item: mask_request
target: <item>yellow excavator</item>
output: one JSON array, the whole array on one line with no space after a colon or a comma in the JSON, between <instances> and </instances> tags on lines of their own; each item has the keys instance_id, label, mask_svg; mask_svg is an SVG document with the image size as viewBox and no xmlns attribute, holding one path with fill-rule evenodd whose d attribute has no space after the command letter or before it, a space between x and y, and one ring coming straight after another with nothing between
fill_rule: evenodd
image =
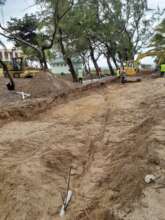
<instances>
[{"instance_id":1,"label":"yellow excavator","mask_svg":"<svg viewBox=\"0 0 165 220\"><path fill-rule=\"evenodd\" d=\"M131 61L127 61L127 62L124 68L125 71L128 76L135 76L140 72L139 68L140 62L140 60L146 57L152 56L156 56L158 59L157 65L158 63L158 66L161 62L163 57L165 58L165 51L163 50L150 50L150 51L143 53L139 53L136 59L137 60Z\"/></svg>"},{"instance_id":2,"label":"yellow excavator","mask_svg":"<svg viewBox=\"0 0 165 220\"><path fill-rule=\"evenodd\" d=\"M10 62L6 63L9 71L11 75L15 78L29 78L33 77L39 73L40 71L40 69L31 67L27 65L27 62L26 57L18 57L16 58L12 58L12 60ZM4 75L5 77L6 75L6 74L2 68L0 68L0 77Z\"/></svg>"},{"instance_id":3,"label":"yellow excavator","mask_svg":"<svg viewBox=\"0 0 165 220\"><path fill-rule=\"evenodd\" d=\"M8 64L8 69L11 74L14 78L28 78L32 77L36 75L40 72L40 69L35 68L31 67L30 68L27 64L27 61L25 57L16 57L18 58L13 58L11 63Z\"/></svg>"},{"instance_id":4,"label":"yellow excavator","mask_svg":"<svg viewBox=\"0 0 165 220\"><path fill-rule=\"evenodd\" d=\"M133 76L137 75L139 70L138 65L134 62L136 61L131 60L129 62L128 60L125 66L124 65L124 70L127 76Z\"/></svg>"},{"instance_id":5,"label":"yellow excavator","mask_svg":"<svg viewBox=\"0 0 165 220\"><path fill-rule=\"evenodd\" d=\"M4 76L3 75L3 68L0 68L0 77Z\"/></svg>"}]
</instances>

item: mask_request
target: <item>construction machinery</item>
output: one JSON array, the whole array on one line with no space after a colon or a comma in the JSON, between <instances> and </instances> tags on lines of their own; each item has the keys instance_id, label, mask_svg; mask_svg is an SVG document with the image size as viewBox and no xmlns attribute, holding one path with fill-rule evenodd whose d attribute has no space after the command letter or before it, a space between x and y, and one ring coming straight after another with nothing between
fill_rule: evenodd
<instances>
[{"instance_id":1,"label":"construction machinery","mask_svg":"<svg viewBox=\"0 0 165 220\"><path fill-rule=\"evenodd\" d=\"M11 75L15 78L29 78L33 77L39 73L40 71L40 69L35 68L28 66L27 61L25 57L18 57L16 58L12 58L11 62L8 62L7 65L9 71ZM5 71L4 74L5 76ZM2 74L1 72L0 74Z\"/></svg>"},{"instance_id":2,"label":"construction machinery","mask_svg":"<svg viewBox=\"0 0 165 220\"><path fill-rule=\"evenodd\" d=\"M134 76L138 74L139 69L137 63L136 65L135 61L131 60L129 62L128 60L125 66L124 65L124 70L126 74L126 75L130 76Z\"/></svg>"},{"instance_id":3,"label":"construction machinery","mask_svg":"<svg viewBox=\"0 0 165 220\"><path fill-rule=\"evenodd\" d=\"M156 56L157 58L157 64L160 65L162 58L163 57L165 57L165 51L163 50L150 50L150 51L143 53L139 53L136 59L131 61L127 61L125 66L124 69L127 75L130 76L136 76L140 71L139 67L140 63L140 60L146 57L152 56Z\"/></svg>"},{"instance_id":4,"label":"construction machinery","mask_svg":"<svg viewBox=\"0 0 165 220\"><path fill-rule=\"evenodd\" d=\"M3 68L0 68L0 77L4 76L3 75Z\"/></svg>"}]
</instances>

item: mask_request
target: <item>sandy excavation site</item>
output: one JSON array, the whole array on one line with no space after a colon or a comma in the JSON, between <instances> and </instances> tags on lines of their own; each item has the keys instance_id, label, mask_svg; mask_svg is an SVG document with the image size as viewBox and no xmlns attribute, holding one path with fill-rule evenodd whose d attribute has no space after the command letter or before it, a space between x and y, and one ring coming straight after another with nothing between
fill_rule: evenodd
<instances>
[{"instance_id":1,"label":"sandy excavation site","mask_svg":"<svg viewBox=\"0 0 165 220\"><path fill-rule=\"evenodd\" d=\"M0 96L0 220L58 220L62 219L69 220L165 220L165 78L154 79L145 76L140 83L131 83L122 85L118 82L106 83L94 88L82 89L75 90L74 85L70 82L41 74L38 78L28 79L16 82L17 90L31 93L32 97L23 101L19 95L7 91L3 81L1 81ZM72 196L65 210L65 215L60 218L60 211L69 191L72 192ZM148 183L145 182L147 175L151 175Z\"/></svg>"}]
</instances>

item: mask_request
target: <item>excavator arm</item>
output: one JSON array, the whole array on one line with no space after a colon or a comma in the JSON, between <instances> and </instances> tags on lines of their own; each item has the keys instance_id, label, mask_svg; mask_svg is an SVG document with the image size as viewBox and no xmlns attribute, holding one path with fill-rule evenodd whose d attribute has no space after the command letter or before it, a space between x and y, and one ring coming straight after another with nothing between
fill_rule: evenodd
<instances>
[{"instance_id":1,"label":"excavator arm","mask_svg":"<svg viewBox=\"0 0 165 220\"><path fill-rule=\"evenodd\" d=\"M149 51L148 51L144 53L139 53L137 59L136 57L135 63L139 63L141 59L146 58L144 57L156 56L157 57L159 61L158 62L159 65L161 61L161 57L165 57L165 50L151 50Z\"/></svg>"},{"instance_id":2,"label":"excavator arm","mask_svg":"<svg viewBox=\"0 0 165 220\"><path fill-rule=\"evenodd\" d=\"M163 49L158 48L156 51L156 49L148 51L143 53L139 53L136 59L134 60L136 61L131 61L126 65L124 69L125 69L126 74L129 76L135 76L137 73L139 68L138 67L140 63L140 60L146 57L155 56L157 57L158 61L157 63L160 64L163 62L165 62L165 50ZM131 63L132 65L129 64Z\"/></svg>"}]
</instances>

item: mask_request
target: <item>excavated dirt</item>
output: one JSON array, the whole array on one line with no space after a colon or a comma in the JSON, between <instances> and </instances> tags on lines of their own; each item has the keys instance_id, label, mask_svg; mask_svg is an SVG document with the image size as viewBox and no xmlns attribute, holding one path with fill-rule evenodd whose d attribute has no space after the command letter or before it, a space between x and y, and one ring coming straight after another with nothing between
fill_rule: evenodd
<instances>
[{"instance_id":1,"label":"excavated dirt","mask_svg":"<svg viewBox=\"0 0 165 220\"><path fill-rule=\"evenodd\" d=\"M70 93L75 89L77 85L76 85L71 82L55 76L48 72L42 72L33 78L25 79L14 79L16 86L16 91L7 91L6 84L8 83L8 79L0 78L0 126L2 126L5 122L17 119L22 120L26 120L29 118L33 119L37 117L39 113L45 111L51 104L51 103L60 98ZM31 95L31 97L26 99L27 100L22 100L21 94L16 93L22 91Z\"/></svg>"},{"instance_id":2,"label":"excavated dirt","mask_svg":"<svg viewBox=\"0 0 165 220\"><path fill-rule=\"evenodd\" d=\"M22 91L26 93L30 93L32 98L38 98L52 96L58 95L62 93L66 93L71 90L75 88L75 85L70 81L65 80L57 77L48 72L40 72L40 74L37 74L35 77L27 79L14 79L16 86L16 91L22 92L20 91ZM12 93L6 90L6 85L8 81L8 79L0 78L0 105L4 104L11 102L19 101L20 99L20 95L15 94L15 92Z\"/></svg>"},{"instance_id":3,"label":"excavated dirt","mask_svg":"<svg viewBox=\"0 0 165 220\"><path fill-rule=\"evenodd\" d=\"M23 121L31 119L31 120L37 118L39 114L50 108L51 108L52 104L57 105L60 103L66 103L70 100L77 98L75 97L80 97L85 96L88 91L101 89L101 87L105 86L113 81L118 81L113 77L105 77L96 81L90 82L92 81L87 81L81 85L80 83L74 83L61 77L53 75L48 72L42 72L33 78L27 79L14 79L16 86L16 91L7 91L6 84L8 83L8 79L0 78L0 127L5 123L18 119ZM30 97L23 100L20 91L30 95Z\"/></svg>"},{"instance_id":4,"label":"excavated dirt","mask_svg":"<svg viewBox=\"0 0 165 220\"><path fill-rule=\"evenodd\" d=\"M62 196L65 192L67 187L66 180L70 167L72 168L71 173L71 177L70 188L73 192L73 196L68 208L64 220L142 220L149 219L153 220L164 219L165 214L164 205L165 191L164 187L165 183L165 137L165 79L145 79L141 83L121 85L117 84L111 85L95 91L89 91L83 96L57 106L53 106L37 116L34 120L21 121L18 119L3 125L0 130L0 220L56 220L60 219L59 212L62 205ZM158 177L156 182L148 185L144 182L144 177L148 174L153 174Z\"/></svg>"}]
</instances>

